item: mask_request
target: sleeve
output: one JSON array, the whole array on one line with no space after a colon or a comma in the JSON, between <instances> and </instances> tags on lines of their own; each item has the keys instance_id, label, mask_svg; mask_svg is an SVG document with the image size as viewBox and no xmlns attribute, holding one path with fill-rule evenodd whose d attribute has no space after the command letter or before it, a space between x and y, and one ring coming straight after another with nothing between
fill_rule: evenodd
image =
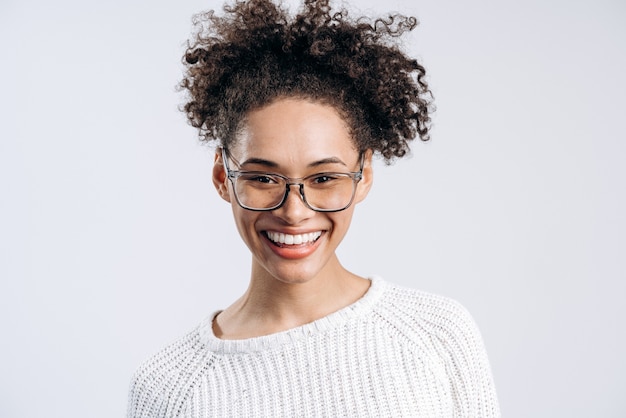
<instances>
[{"instance_id":1,"label":"sleeve","mask_svg":"<svg viewBox=\"0 0 626 418\"><path fill-rule=\"evenodd\" d=\"M484 344L478 328L468 311L456 301L448 300L441 312L440 323L437 331L439 342L439 355L443 358L447 375L450 381L455 409L455 416L462 417L500 417L500 411L493 378Z\"/></svg>"},{"instance_id":2,"label":"sleeve","mask_svg":"<svg viewBox=\"0 0 626 418\"><path fill-rule=\"evenodd\" d=\"M127 410L127 418L151 418L162 417L163 404L160 400L159 392L161 392L159 380L156 374L157 371L153 362L151 361L145 363L136 371L131 379L129 387Z\"/></svg>"},{"instance_id":3,"label":"sleeve","mask_svg":"<svg viewBox=\"0 0 626 418\"><path fill-rule=\"evenodd\" d=\"M127 418L167 418L180 416L180 411L184 409L191 395L192 388L204 369L203 367L206 363L206 355L199 340L198 334L195 330L184 337L160 351L142 364L134 374L130 383L127 408Z\"/></svg>"}]
</instances>

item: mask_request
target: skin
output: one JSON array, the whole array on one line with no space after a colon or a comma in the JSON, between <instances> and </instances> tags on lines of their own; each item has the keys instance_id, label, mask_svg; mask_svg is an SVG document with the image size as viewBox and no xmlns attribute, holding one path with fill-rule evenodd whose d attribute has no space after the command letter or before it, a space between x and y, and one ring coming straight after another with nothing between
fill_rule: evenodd
<instances>
[{"instance_id":1,"label":"skin","mask_svg":"<svg viewBox=\"0 0 626 418\"><path fill-rule=\"evenodd\" d=\"M250 285L244 295L215 318L213 325L215 336L224 339L243 339L279 332L311 322L347 306L362 297L369 287L369 281L350 272L341 265L335 252L348 230L356 205L366 197L371 187L373 179L371 151L366 152L362 179L358 184L353 204L344 211L329 213L316 212L305 206L298 192L297 186L293 186L286 202L281 208L266 212L244 210L236 202L230 182L227 178L220 150L217 150L213 171L213 181L219 195L230 204L239 233L252 254ZM302 99L283 98L248 114L234 146L230 150L231 154L241 165L241 169L274 172L295 178L324 171L350 172L359 169L359 155L347 125L338 112L331 106ZM268 239L266 231L298 234L322 231L316 242L292 246L278 246ZM229 161L231 169L237 169L234 163Z\"/></svg>"}]
</instances>

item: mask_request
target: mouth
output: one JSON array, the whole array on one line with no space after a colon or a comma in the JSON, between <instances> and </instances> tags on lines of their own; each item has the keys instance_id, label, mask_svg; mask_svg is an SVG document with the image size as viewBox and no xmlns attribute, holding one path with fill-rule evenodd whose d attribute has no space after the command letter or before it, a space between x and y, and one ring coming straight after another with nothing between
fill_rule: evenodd
<instances>
[{"instance_id":1,"label":"mouth","mask_svg":"<svg viewBox=\"0 0 626 418\"><path fill-rule=\"evenodd\" d=\"M264 235L275 245L280 247L299 246L309 245L315 243L319 239L322 234L322 231L317 231L308 233L292 235L273 231L263 231Z\"/></svg>"}]
</instances>

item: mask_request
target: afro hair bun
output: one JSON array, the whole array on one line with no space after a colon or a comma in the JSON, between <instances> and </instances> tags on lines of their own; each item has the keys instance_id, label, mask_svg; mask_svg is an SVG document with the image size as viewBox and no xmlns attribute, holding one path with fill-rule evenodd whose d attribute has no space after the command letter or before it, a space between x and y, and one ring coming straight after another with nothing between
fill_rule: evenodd
<instances>
[{"instance_id":1,"label":"afro hair bun","mask_svg":"<svg viewBox=\"0 0 626 418\"><path fill-rule=\"evenodd\" d=\"M429 139L432 105L432 96L425 78L425 69L418 61L407 56L398 48L396 39L417 26L417 19L396 14L374 20L364 17L351 19L345 9L333 11L328 0L306 0L300 12L294 16L270 0L247 0L225 5L223 17L211 11L194 16L194 32L183 58L186 71L180 87L187 92L187 100L183 108L192 126L199 128L201 141L217 140L226 148L234 141L240 124L248 112L268 104L281 97L299 97L318 101L335 106L348 123L359 151L371 149L383 156L386 162L405 155L409 149L408 142L417 136L424 141Z\"/></svg>"}]
</instances>

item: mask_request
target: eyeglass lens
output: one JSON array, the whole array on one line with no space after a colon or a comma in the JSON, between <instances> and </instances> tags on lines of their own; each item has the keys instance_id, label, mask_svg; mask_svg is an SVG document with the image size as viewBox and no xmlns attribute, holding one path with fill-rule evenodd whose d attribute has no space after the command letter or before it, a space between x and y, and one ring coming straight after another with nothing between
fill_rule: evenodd
<instances>
[{"instance_id":1,"label":"eyeglass lens","mask_svg":"<svg viewBox=\"0 0 626 418\"><path fill-rule=\"evenodd\" d=\"M235 193L240 203L245 207L252 209L267 209L279 206L286 197L287 193L294 192L291 188L300 185L299 192L304 194L304 201L313 209L330 211L343 209L349 205L353 199L356 183L355 179L349 173L322 173L304 178L299 184L287 186L288 180L281 176L266 173L250 172L241 172L234 180Z\"/></svg>"}]
</instances>

